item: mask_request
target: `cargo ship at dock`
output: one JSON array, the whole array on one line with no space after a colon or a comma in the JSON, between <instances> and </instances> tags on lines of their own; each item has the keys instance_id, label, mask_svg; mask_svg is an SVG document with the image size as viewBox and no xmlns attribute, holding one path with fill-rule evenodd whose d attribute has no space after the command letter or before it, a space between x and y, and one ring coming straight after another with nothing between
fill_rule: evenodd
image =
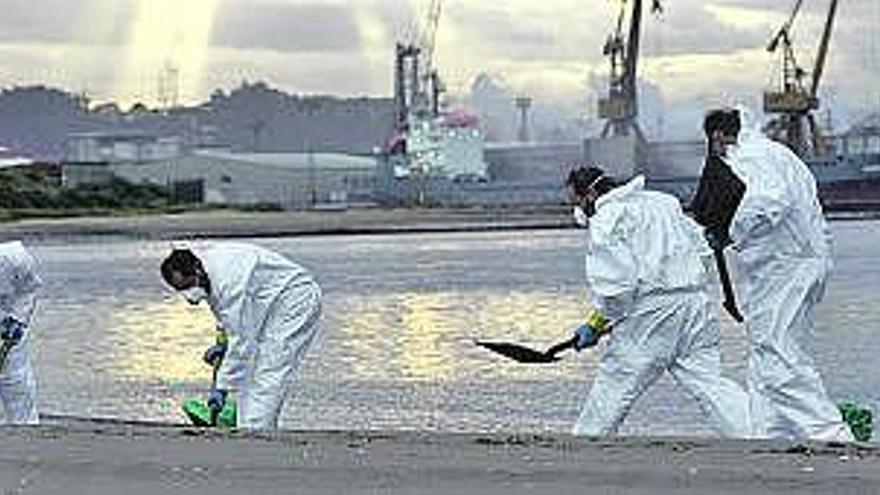
<instances>
[{"instance_id":1,"label":"cargo ship at dock","mask_svg":"<svg viewBox=\"0 0 880 495\"><path fill-rule=\"evenodd\" d=\"M532 206L564 204L566 197L563 184L567 172L577 164L598 164L620 178L643 173L651 187L673 193L687 205L694 193L705 157L704 141L647 141L638 124L638 98L636 87L642 12L648 1L621 2L616 30L609 36L603 50L610 63L608 93L598 100L597 115L606 123L601 135L571 142L532 142L522 139L509 143L486 143L478 118L463 109L447 111L440 102L444 87L433 62L433 33L439 19L440 0L433 0L424 43L398 44L395 53L395 124L392 136L377 152L377 198L385 204L435 206ZM830 44L838 0L830 1L813 68L804 71L796 60L791 32L803 1L797 0L788 19L772 38L766 50L780 56L783 75L777 86L763 94L763 110L767 118L764 130L770 137L786 144L802 157L814 174L822 200L829 209L880 208L880 114L868 118L840 134L818 125L815 115L819 108L818 90ZM518 98L510 103L521 110L521 127L527 123L528 98ZM662 12L661 0L652 0L649 7L656 13Z\"/></svg>"}]
</instances>

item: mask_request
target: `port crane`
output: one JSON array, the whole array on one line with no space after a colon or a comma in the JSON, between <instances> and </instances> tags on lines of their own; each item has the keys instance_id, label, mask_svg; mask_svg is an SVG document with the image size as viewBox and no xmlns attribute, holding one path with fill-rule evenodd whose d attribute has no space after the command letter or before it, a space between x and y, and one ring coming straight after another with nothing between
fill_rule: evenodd
<instances>
[{"instance_id":1,"label":"port crane","mask_svg":"<svg viewBox=\"0 0 880 495\"><path fill-rule=\"evenodd\" d=\"M792 150L803 157L817 156L823 154L823 135L816 118L815 113L819 106L818 90L826 62L838 4L838 0L831 0L813 69L810 74L800 66L795 55L792 30L804 0L796 0L790 15L768 44L767 51L771 53L781 52L782 66L782 77L777 89L765 92L763 96L763 112L774 116L764 129L773 138L788 145Z\"/></svg>"},{"instance_id":2,"label":"port crane","mask_svg":"<svg viewBox=\"0 0 880 495\"><path fill-rule=\"evenodd\" d=\"M614 33L608 37L603 48L603 54L609 59L611 67L609 78L609 87L607 96L600 99L598 103L598 116L606 121L601 137L636 135L640 141L644 141L644 136L638 125L637 70L643 9L645 1L641 0L620 0L620 8ZM632 7L629 19L628 33L624 38L624 24L626 13L627 2L631 2ZM662 6L659 0L652 0L652 12L656 14L662 13Z\"/></svg>"}]
</instances>

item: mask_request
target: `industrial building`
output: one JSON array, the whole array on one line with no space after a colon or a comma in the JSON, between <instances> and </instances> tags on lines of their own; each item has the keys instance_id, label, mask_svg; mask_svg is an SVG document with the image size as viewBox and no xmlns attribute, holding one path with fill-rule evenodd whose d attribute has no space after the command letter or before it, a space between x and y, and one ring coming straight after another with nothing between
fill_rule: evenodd
<instances>
[{"instance_id":1,"label":"industrial building","mask_svg":"<svg viewBox=\"0 0 880 495\"><path fill-rule=\"evenodd\" d=\"M121 134L90 134L72 136L67 148L67 155L61 168L64 187L106 183L115 177L134 183L149 183L167 186L174 199L180 202L243 206L263 205L287 209L299 209L331 204L340 205L372 201L375 184L375 162L374 158L328 153L236 153L221 149L186 149L177 141L143 135Z\"/></svg>"},{"instance_id":2,"label":"industrial building","mask_svg":"<svg viewBox=\"0 0 880 495\"><path fill-rule=\"evenodd\" d=\"M488 165L488 174L492 181L509 182L535 182L536 179L547 182L562 182L573 165L581 162L583 158L583 144L577 140L572 142L530 142L486 143L485 148L485 159Z\"/></svg>"},{"instance_id":3,"label":"industrial building","mask_svg":"<svg viewBox=\"0 0 880 495\"><path fill-rule=\"evenodd\" d=\"M182 140L175 138L167 138L148 133L121 131L113 132L94 132L73 134L67 137L62 164L62 186L69 188L73 188L85 185L106 184L113 178L112 171L114 166L126 163L146 164L158 161L175 159L183 154Z\"/></svg>"},{"instance_id":4,"label":"industrial building","mask_svg":"<svg viewBox=\"0 0 880 495\"><path fill-rule=\"evenodd\" d=\"M485 143L484 155L487 166L487 181L458 180L434 176L409 177L395 180L387 164L379 163L377 201L387 204L418 204L451 206L554 205L563 204L567 197L565 182L569 172L579 165L598 165L618 179L625 179L637 173L651 173L636 167L652 157L665 168L685 173L685 179L657 177L660 187L686 197L695 183L701 164L702 146L697 142L695 152L693 143L676 143L668 146L642 144L633 136L615 136L602 139L589 139L582 141Z\"/></svg>"}]
</instances>

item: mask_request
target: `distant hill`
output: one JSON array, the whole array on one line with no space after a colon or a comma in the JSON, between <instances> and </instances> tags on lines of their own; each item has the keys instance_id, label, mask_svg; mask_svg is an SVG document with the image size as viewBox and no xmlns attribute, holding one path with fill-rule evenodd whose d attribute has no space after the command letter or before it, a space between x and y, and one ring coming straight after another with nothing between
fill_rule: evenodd
<instances>
[{"instance_id":1,"label":"distant hill","mask_svg":"<svg viewBox=\"0 0 880 495\"><path fill-rule=\"evenodd\" d=\"M286 93L259 82L245 84L227 93L219 90L214 92L208 101L196 106L174 108L164 113L139 104L124 112L114 104L91 105L83 97L60 90L41 86L16 87L0 91L0 144L19 154L30 156L40 160L55 161L62 157L66 138L70 133L100 131L144 131L166 136L178 135L195 144L224 146L243 151L312 151L366 154L388 137L392 124L393 109L391 100L386 98L340 98L329 96L306 96Z\"/></svg>"}]
</instances>

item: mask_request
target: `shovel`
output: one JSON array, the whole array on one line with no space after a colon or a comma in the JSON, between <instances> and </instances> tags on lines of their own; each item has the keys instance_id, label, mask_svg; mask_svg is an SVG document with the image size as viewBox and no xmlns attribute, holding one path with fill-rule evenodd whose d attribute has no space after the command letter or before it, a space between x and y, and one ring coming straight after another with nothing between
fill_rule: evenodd
<instances>
[{"instance_id":1,"label":"shovel","mask_svg":"<svg viewBox=\"0 0 880 495\"><path fill-rule=\"evenodd\" d=\"M518 344L503 342L481 341L475 341L475 344L490 350L520 363L550 363L558 361L562 359L556 355L574 346L578 338L576 336L557 344L544 351L540 351Z\"/></svg>"},{"instance_id":2,"label":"shovel","mask_svg":"<svg viewBox=\"0 0 880 495\"><path fill-rule=\"evenodd\" d=\"M14 346L16 342L10 341L3 341L3 343L0 347L0 373L2 373L11 350Z\"/></svg>"},{"instance_id":3,"label":"shovel","mask_svg":"<svg viewBox=\"0 0 880 495\"><path fill-rule=\"evenodd\" d=\"M738 323L742 323L744 319L738 308L735 298L735 295L724 255L723 249L713 249L717 269L724 297L723 306L730 316Z\"/></svg>"}]
</instances>

